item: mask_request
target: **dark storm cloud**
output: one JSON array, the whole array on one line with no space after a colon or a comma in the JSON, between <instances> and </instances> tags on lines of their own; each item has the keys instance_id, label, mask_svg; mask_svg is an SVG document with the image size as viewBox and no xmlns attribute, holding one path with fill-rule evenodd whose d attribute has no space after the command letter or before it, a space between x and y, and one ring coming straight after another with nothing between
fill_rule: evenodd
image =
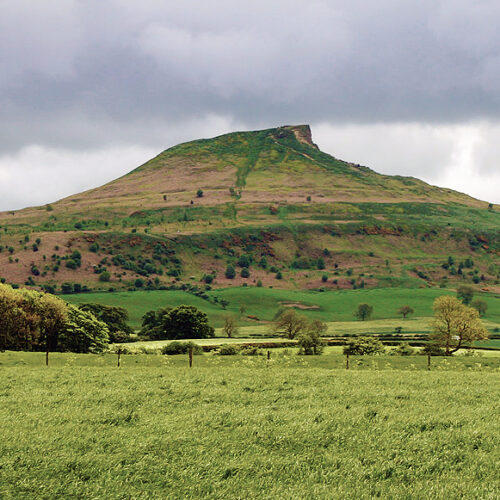
<instances>
[{"instance_id":1,"label":"dark storm cloud","mask_svg":"<svg viewBox=\"0 0 500 500\"><path fill-rule=\"evenodd\" d=\"M356 122L379 121L456 121L480 117L497 118L499 110L500 32L496 27L500 6L497 2L430 1L326 2L267 1L241 2L80 1L60 0L39 3L25 0L2 2L0 58L1 115L7 129L2 147L15 146L28 139L23 132L25 120L33 120L27 132L32 140L53 140L55 134L63 144L78 144L88 121L126 123L137 119L139 129L144 121L180 120L209 113L230 115L245 123L311 121ZM44 130L46 121L62 122L59 133ZM106 140L101 133L94 140ZM120 131L112 131L120 139Z\"/></svg>"},{"instance_id":2,"label":"dark storm cloud","mask_svg":"<svg viewBox=\"0 0 500 500\"><path fill-rule=\"evenodd\" d=\"M474 122L497 122L500 112L500 32L497 28L500 6L497 1L431 0L328 1L258 0L251 2L220 0L171 2L147 0L53 0L44 3L31 0L0 0L0 155L5 155L0 165L15 165L23 149L34 144L53 149L86 151L130 144L142 148L163 148L181 140L228 131L236 125L247 128L302 122L359 127L382 124L420 123L436 126ZM474 156L484 171L493 168L485 162L496 153L487 146ZM441 150L434 142L428 151Z\"/></svg>"}]
</instances>

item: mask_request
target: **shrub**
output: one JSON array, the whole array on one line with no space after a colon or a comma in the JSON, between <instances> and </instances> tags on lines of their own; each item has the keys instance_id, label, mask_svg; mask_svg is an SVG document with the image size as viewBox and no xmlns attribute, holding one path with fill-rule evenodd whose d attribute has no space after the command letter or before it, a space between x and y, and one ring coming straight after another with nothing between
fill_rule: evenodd
<instances>
[{"instance_id":1,"label":"shrub","mask_svg":"<svg viewBox=\"0 0 500 500\"><path fill-rule=\"evenodd\" d=\"M111 277L110 273L107 271L105 271L99 274L99 281L104 282L109 282Z\"/></svg>"},{"instance_id":2,"label":"shrub","mask_svg":"<svg viewBox=\"0 0 500 500\"><path fill-rule=\"evenodd\" d=\"M445 355L445 351L438 345L434 343L427 343L420 352L423 355L439 356L443 356Z\"/></svg>"},{"instance_id":3,"label":"shrub","mask_svg":"<svg viewBox=\"0 0 500 500\"><path fill-rule=\"evenodd\" d=\"M412 347L407 344L399 344L395 349L391 350L390 354L392 355L396 355L407 356L412 355L416 352L415 351Z\"/></svg>"},{"instance_id":4,"label":"shrub","mask_svg":"<svg viewBox=\"0 0 500 500\"><path fill-rule=\"evenodd\" d=\"M255 346L245 346L241 349L240 354L246 356L260 356L264 354L262 350L259 347Z\"/></svg>"},{"instance_id":5,"label":"shrub","mask_svg":"<svg viewBox=\"0 0 500 500\"><path fill-rule=\"evenodd\" d=\"M211 284L213 282L214 278L215 277L211 274L205 274L202 279L206 284Z\"/></svg>"},{"instance_id":6,"label":"shrub","mask_svg":"<svg viewBox=\"0 0 500 500\"><path fill-rule=\"evenodd\" d=\"M323 283L327 282L328 279L328 275L327 274L323 274L321 280L322 278L322 282L325 282Z\"/></svg>"},{"instance_id":7,"label":"shrub","mask_svg":"<svg viewBox=\"0 0 500 500\"><path fill-rule=\"evenodd\" d=\"M346 344L343 349L344 354L357 355L370 355L379 354L384 352L384 348L382 343L377 339L373 337L359 337L354 339L350 339Z\"/></svg>"},{"instance_id":8,"label":"shrub","mask_svg":"<svg viewBox=\"0 0 500 500\"><path fill-rule=\"evenodd\" d=\"M66 261L65 266L70 269L74 270L78 268L76 261L72 260L74 259L69 259L67 260Z\"/></svg>"},{"instance_id":9,"label":"shrub","mask_svg":"<svg viewBox=\"0 0 500 500\"><path fill-rule=\"evenodd\" d=\"M198 198L199 198L203 197L204 193L202 189L201 188L197 190L197 194L196 192Z\"/></svg>"},{"instance_id":10,"label":"shrub","mask_svg":"<svg viewBox=\"0 0 500 500\"><path fill-rule=\"evenodd\" d=\"M256 284L257 287L262 287L263 285L262 281L259 279Z\"/></svg>"},{"instance_id":11,"label":"shrub","mask_svg":"<svg viewBox=\"0 0 500 500\"><path fill-rule=\"evenodd\" d=\"M228 265L225 272L225 277L228 279L233 279L235 276L236 275L234 267L232 265Z\"/></svg>"},{"instance_id":12,"label":"shrub","mask_svg":"<svg viewBox=\"0 0 500 500\"><path fill-rule=\"evenodd\" d=\"M237 262L238 267L247 268L250 266L250 258L246 255L241 255Z\"/></svg>"},{"instance_id":13,"label":"shrub","mask_svg":"<svg viewBox=\"0 0 500 500\"><path fill-rule=\"evenodd\" d=\"M221 355L236 355L239 353L239 349L237 346L230 344L224 344L219 347L219 348L216 353L216 354Z\"/></svg>"},{"instance_id":14,"label":"shrub","mask_svg":"<svg viewBox=\"0 0 500 500\"><path fill-rule=\"evenodd\" d=\"M246 267L244 267L241 271L240 275L241 275L242 278L248 278L250 277L250 273L248 268Z\"/></svg>"},{"instance_id":15,"label":"shrub","mask_svg":"<svg viewBox=\"0 0 500 500\"><path fill-rule=\"evenodd\" d=\"M161 354L166 355L187 354L190 348L194 349L192 353L198 355L203 353L202 347L197 344L193 342L184 342L174 341L169 343L162 347Z\"/></svg>"},{"instance_id":16,"label":"shrub","mask_svg":"<svg viewBox=\"0 0 500 500\"><path fill-rule=\"evenodd\" d=\"M276 279L281 280L283 276L282 275L281 271L278 271L275 276Z\"/></svg>"}]
</instances>

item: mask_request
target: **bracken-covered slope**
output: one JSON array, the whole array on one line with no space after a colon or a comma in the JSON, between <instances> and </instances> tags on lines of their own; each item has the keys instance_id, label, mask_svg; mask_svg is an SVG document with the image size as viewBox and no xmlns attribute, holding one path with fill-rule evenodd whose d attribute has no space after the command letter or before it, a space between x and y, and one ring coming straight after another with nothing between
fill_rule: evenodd
<instances>
[{"instance_id":1,"label":"bracken-covered slope","mask_svg":"<svg viewBox=\"0 0 500 500\"><path fill-rule=\"evenodd\" d=\"M236 283L265 284L288 287L351 287L389 284L430 285L449 279L475 282L479 286L495 287L498 280L498 264L500 214L489 204L451 190L435 187L414 178L382 175L362 166L340 160L320 151L314 143L307 124L249 132L236 132L211 139L197 140L172 147L126 175L101 187L69 197L49 205L0 214L1 237L0 276L10 282L59 285L64 281L92 286L109 286L101 275L109 271L112 287L130 287L143 280L143 286L155 287L197 281L205 274L215 277L212 286L225 286ZM250 277L224 278L227 264L236 264L242 253L250 259ZM75 265L66 266L75 248L82 256ZM450 255L454 262L443 268ZM283 279L275 281L279 269Z\"/></svg>"}]
</instances>

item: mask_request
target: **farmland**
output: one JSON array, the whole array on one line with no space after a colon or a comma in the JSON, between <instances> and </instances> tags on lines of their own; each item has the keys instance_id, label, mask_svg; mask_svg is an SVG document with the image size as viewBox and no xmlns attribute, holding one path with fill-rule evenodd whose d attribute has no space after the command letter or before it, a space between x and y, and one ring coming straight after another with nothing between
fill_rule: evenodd
<instances>
[{"instance_id":1,"label":"farmland","mask_svg":"<svg viewBox=\"0 0 500 500\"><path fill-rule=\"evenodd\" d=\"M427 331L429 320L420 321L398 318L397 311L403 305L411 305L415 311L414 318L427 318L432 316L432 302L436 297L446 294L455 294L455 290L390 288L333 291L321 292L248 287L220 289L210 293L211 297L217 296L228 301L227 309L223 309L220 305L182 291L146 291L78 294L63 296L64 299L76 304L91 302L124 307L128 310L131 326L136 329L140 327L141 319L145 312L162 307L175 306L180 304L193 305L206 313L214 327L221 327L227 314L241 316L240 321L241 325L254 326L258 332L261 322L247 318L253 315L264 323L271 321L280 307L298 305L298 311L311 318L329 322L342 322L350 324L336 325L356 330L367 330L367 322L354 322L353 313L359 303L366 302L374 306L373 320L391 320L391 322L381 321L372 325L379 329L391 330L400 325L408 332ZM500 299L492 294L477 295L487 302L489 308L484 320L492 327L500 325ZM243 304L244 314L239 311Z\"/></svg>"},{"instance_id":2,"label":"farmland","mask_svg":"<svg viewBox=\"0 0 500 500\"><path fill-rule=\"evenodd\" d=\"M42 353L0 353L0 430L0 498L50 498L59 497L114 498L163 497L174 498L375 498L496 498L500 493L497 464L500 429L496 404L500 396L498 374L500 358L455 357L451 359L435 358L431 372L425 370L425 356L381 356L352 359L352 370L343 370L343 357L334 350L313 359L291 354L274 355L269 365L263 357L246 359L242 356L195 356L195 365L190 371L183 356L124 356L121 369L116 368L114 355L51 354L51 366L44 367Z\"/></svg>"}]
</instances>

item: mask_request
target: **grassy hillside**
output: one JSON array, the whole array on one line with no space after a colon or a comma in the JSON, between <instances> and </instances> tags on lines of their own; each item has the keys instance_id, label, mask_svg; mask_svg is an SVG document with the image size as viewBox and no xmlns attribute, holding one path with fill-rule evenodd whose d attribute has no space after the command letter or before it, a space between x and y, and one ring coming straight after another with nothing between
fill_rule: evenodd
<instances>
[{"instance_id":1,"label":"grassy hillside","mask_svg":"<svg viewBox=\"0 0 500 500\"><path fill-rule=\"evenodd\" d=\"M298 356L283 356L266 366L266 360L246 359L242 356L196 356L194 369L188 370L185 357L125 356L120 370L115 367L115 356L53 354L50 368L43 367L43 353L0 353L2 378L0 414L0 498L129 498L152 497L191 498L462 498L498 498L500 493L495 456L500 438L496 405L500 396L497 372L500 358L483 359L460 357L449 360L435 360L434 371L427 372L423 356L398 357L385 356L362 360L352 359L350 371L343 370L343 356L330 354L306 360Z\"/></svg>"},{"instance_id":2,"label":"grassy hillside","mask_svg":"<svg viewBox=\"0 0 500 500\"><path fill-rule=\"evenodd\" d=\"M345 162L320 151L312 141L309 126L290 126L251 132L237 132L210 139L196 140L170 148L130 173L106 185L45 206L0 213L0 277L11 283L60 289L64 282L95 289L118 289L205 286L207 279L215 289L245 283L291 289L353 289L389 286L428 287L467 284L499 292L500 216L499 208L460 193L428 185L418 179L378 174L366 167ZM248 257L249 277L240 276L239 257ZM236 278L225 278L227 265L236 266Z\"/></svg>"},{"instance_id":3,"label":"grassy hillside","mask_svg":"<svg viewBox=\"0 0 500 500\"><path fill-rule=\"evenodd\" d=\"M206 313L214 326L219 328L223 325L225 317L230 314L238 318L239 324L248 326L247 334L253 332L265 333L268 324L280 308L291 307L312 319L320 319L327 322L351 322L355 320L353 314L359 303L368 303L374 307L372 321L354 323L361 329L374 332L391 332L397 326L403 326L405 332L416 333L423 329L428 332L428 324L432 315L432 303L437 296L454 293L448 290L434 289L421 289L391 288L318 292L248 287L215 290L207 294L208 300L183 291L146 291L103 293L93 293L63 296L64 300L77 304L93 302L124 307L128 310L131 324L136 329L140 327L141 318L147 311L169 306L174 307L181 304L194 305ZM490 327L500 326L500 298L492 295L483 294L479 296L488 303L488 310L484 319ZM412 319L403 320L396 312L402 305L410 305L415 311L413 318L426 318L423 322ZM338 327L332 326L332 334L340 329L350 329L358 327L343 325ZM220 299L225 299L228 303L225 309L220 305Z\"/></svg>"}]
</instances>

